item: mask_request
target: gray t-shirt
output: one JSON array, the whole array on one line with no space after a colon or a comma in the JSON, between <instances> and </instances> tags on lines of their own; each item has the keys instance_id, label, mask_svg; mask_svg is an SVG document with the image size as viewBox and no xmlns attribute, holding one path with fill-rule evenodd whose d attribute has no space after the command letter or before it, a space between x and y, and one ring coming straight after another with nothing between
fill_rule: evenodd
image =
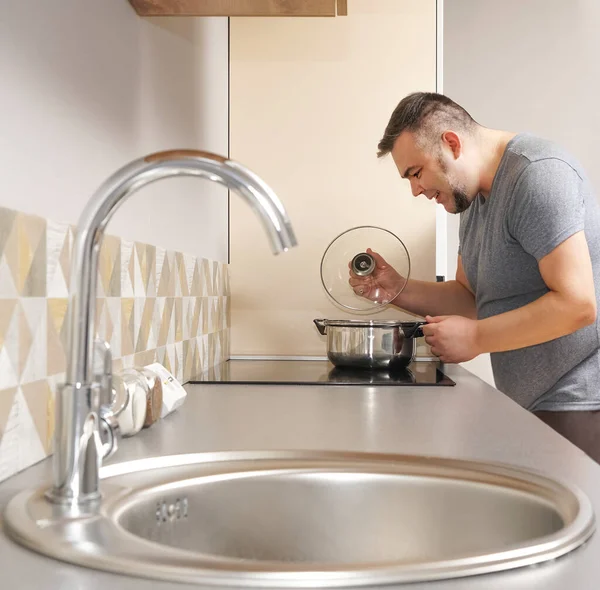
<instances>
[{"instance_id":1,"label":"gray t-shirt","mask_svg":"<svg viewBox=\"0 0 600 590\"><path fill-rule=\"evenodd\" d=\"M593 265L596 299L600 299L600 206L580 165L568 153L549 141L527 134L519 134L509 142L494 178L489 198L478 195L469 208L461 214L460 233L460 252L467 280L475 293L478 318L482 319L519 308L537 299L549 291L540 274L538 262L569 237L584 229ZM600 410L600 313L596 323L563 337L531 347L490 354L496 386L522 406L531 410Z\"/></svg>"}]
</instances>

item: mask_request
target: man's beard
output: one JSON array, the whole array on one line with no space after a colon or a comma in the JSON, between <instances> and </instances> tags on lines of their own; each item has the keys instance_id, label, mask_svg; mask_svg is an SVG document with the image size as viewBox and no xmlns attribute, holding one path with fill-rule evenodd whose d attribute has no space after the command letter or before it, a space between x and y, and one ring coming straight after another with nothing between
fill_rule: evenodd
<instances>
[{"instance_id":1,"label":"man's beard","mask_svg":"<svg viewBox=\"0 0 600 590\"><path fill-rule=\"evenodd\" d=\"M463 187L452 187L452 194L454 199L455 207L454 214L459 214L467 210L471 203Z\"/></svg>"},{"instance_id":2,"label":"man's beard","mask_svg":"<svg viewBox=\"0 0 600 590\"><path fill-rule=\"evenodd\" d=\"M452 213L455 214L459 214L467 210L471 203L468 197L464 186L456 185L449 181L450 188L454 199L455 209ZM447 175L448 168L439 153L437 159L443 174Z\"/></svg>"}]
</instances>

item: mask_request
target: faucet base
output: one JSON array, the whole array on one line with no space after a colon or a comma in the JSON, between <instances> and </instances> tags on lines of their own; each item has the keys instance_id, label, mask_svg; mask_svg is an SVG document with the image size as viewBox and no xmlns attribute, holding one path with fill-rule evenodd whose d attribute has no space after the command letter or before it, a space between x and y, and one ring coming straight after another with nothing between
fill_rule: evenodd
<instances>
[{"instance_id":1,"label":"faucet base","mask_svg":"<svg viewBox=\"0 0 600 590\"><path fill-rule=\"evenodd\" d=\"M45 499L52 504L67 506L72 506L89 505L100 500L102 497L101 491L96 491L92 493L82 495L76 498L67 496L61 491L54 488L50 488L44 492Z\"/></svg>"}]
</instances>

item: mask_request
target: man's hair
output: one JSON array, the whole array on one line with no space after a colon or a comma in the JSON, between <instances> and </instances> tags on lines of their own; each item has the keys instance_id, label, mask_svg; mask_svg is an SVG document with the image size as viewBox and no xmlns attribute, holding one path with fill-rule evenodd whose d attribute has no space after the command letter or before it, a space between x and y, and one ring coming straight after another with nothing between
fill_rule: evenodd
<instances>
[{"instance_id":1,"label":"man's hair","mask_svg":"<svg viewBox=\"0 0 600 590\"><path fill-rule=\"evenodd\" d=\"M391 152L397 138L406 130L415 133L419 142L426 145L434 141L439 134L450 128L458 131L469 132L478 124L465 109L444 95L430 92L415 92L403 98L394 111L385 130L383 138L379 141L377 157L380 158Z\"/></svg>"}]
</instances>

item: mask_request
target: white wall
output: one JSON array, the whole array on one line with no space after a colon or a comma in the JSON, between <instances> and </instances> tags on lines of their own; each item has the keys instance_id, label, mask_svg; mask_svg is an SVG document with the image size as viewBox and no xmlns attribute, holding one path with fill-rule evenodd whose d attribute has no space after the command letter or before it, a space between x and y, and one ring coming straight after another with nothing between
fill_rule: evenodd
<instances>
[{"instance_id":1,"label":"white wall","mask_svg":"<svg viewBox=\"0 0 600 590\"><path fill-rule=\"evenodd\" d=\"M598 191L600 187L600 169L597 165L597 138L600 133L600 118L597 105L600 88L600 40L597 29L600 18L600 3L596 0L447 0L444 4L444 92L467 109L478 122L486 126L517 131L530 131L559 142L579 158ZM458 218L450 216L448 231L448 256L451 261L456 255ZM489 374L489 365L483 358L472 364L477 374Z\"/></svg>"},{"instance_id":2,"label":"white wall","mask_svg":"<svg viewBox=\"0 0 600 590\"><path fill-rule=\"evenodd\" d=\"M3 0L0 21L0 111L2 115L0 134L0 205L63 222L75 223L86 201L107 176L131 160L151 152L173 148L199 148L228 155L228 18L164 18L142 19L136 15L127 0ZM149 187L126 203L108 227L109 233L226 262L228 258L228 191L212 183L187 178L166 180Z\"/></svg>"}]
</instances>

